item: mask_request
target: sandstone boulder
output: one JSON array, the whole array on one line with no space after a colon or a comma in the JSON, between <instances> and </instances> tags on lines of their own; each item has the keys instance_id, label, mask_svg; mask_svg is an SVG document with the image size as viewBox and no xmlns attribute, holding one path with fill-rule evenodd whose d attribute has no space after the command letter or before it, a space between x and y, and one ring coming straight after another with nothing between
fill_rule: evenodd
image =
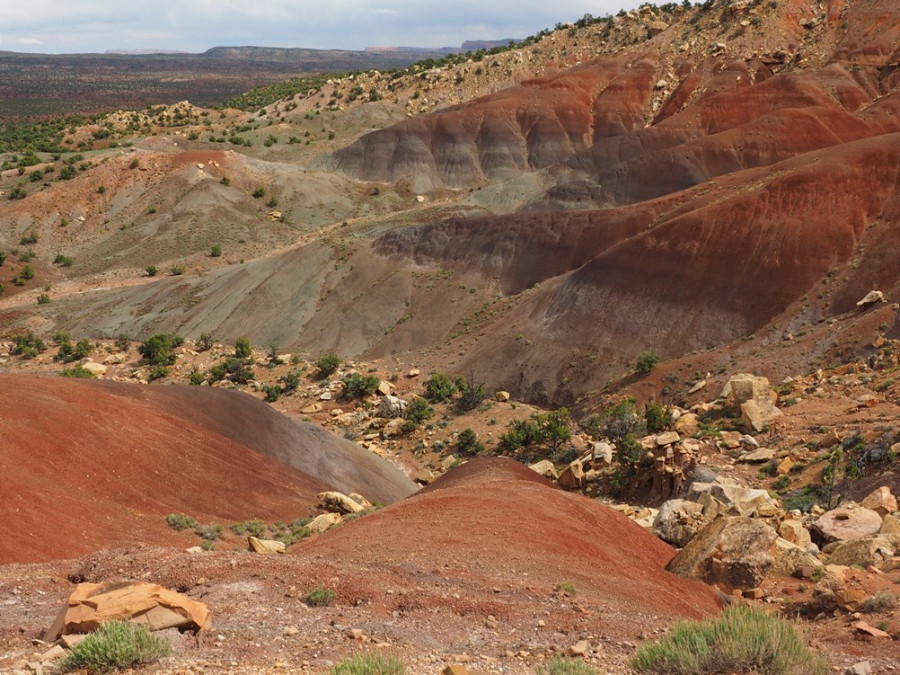
<instances>
[{"instance_id":1,"label":"sandstone boulder","mask_svg":"<svg viewBox=\"0 0 900 675\"><path fill-rule=\"evenodd\" d=\"M106 374L107 370L107 366L102 364L91 361L87 361L81 364L81 366L83 369L91 373L94 377L101 378Z\"/></svg>"},{"instance_id":2,"label":"sandstone boulder","mask_svg":"<svg viewBox=\"0 0 900 675\"><path fill-rule=\"evenodd\" d=\"M608 443L603 441L594 443L592 453L592 461L599 464L610 465L613 460L613 447Z\"/></svg>"},{"instance_id":3,"label":"sandstone boulder","mask_svg":"<svg viewBox=\"0 0 900 675\"><path fill-rule=\"evenodd\" d=\"M55 642L62 634L85 633L95 630L103 623L117 619L130 621L144 625L151 631L162 630L175 627L184 630L205 630L211 626L211 613L205 605L186 596L158 585L138 582L109 582L101 584L89 583L78 584L50 628L41 637L46 642Z\"/></svg>"},{"instance_id":4,"label":"sandstone boulder","mask_svg":"<svg viewBox=\"0 0 900 675\"><path fill-rule=\"evenodd\" d=\"M774 561L771 572L784 575L794 575L805 568L815 569L822 566L818 559L810 554L804 549L780 537L775 541L775 548Z\"/></svg>"},{"instance_id":5,"label":"sandstone boulder","mask_svg":"<svg viewBox=\"0 0 900 675\"><path fill-rule=\"evenodd\" d=\"M868 495L859 505L876 512L883 517L898 511L898 503L896 498L887 486L881 486Z\"/></svg>"},{"instance_id":6,"label":"sandstone boulder","mask_svg":"<svg viewBox=\"0 0 900 675\"><path fill-rule=\"evenodd\" d=\"M673 426L675 431L684 436L692 436L698 433L700 429L699 417L693 413L683 413L675 422Z\"/></svg>"},{"instance_id":7,"label":"sandstone boulder","mask_svg":"<svg viewBox=\"0 0 900 675\"><path fill-rule=\"evenodd\" d=\"M681 576L699 579L708 583L721 583L736 588L746 589L758 587L774 562L776 532L764 522L741 516L719 518L705 526L667 565L668 570Z\"/></svg>"},{"instance_id":8,"label":"sandstone boulder","mask_svg":"<svg viewBox=\"0 0 900 675\"><path fill-rule=\"evenodd\" d=\"M284 542L275 540L260 539L251 535L248 539L248 551L260 554L283 554L286 550L286 546Z\"/></svg>"},{"instance_id":9,"label":"sandstone boulder","mask_svg":"<svg viewBox=\"0 0 900 675\"><path fill-rule=\"evenodd\" d=\"M739 410L743 403L750 400L765 401L775 404L777 397L767 378L745 373L730 377L722 392L721 398L726 398L735 410Z\"/></svg>"},{"instance_id":10,"label":"sandstone boulder","mask_svg":"<svg viewBox=\"0 0 900 675\"><path fill-rule=\"evenodd\" d=\"M752 429L757 432L762 432L773 424L783 413L772 403L766 401L748 400L740 405L742 423L747 427Z\"/></svg>"},{"instance_id":11,"label":"sandstone boulder","mask_svg":"<svg viewBox=\"0 0 900 675\"><path fill-rule=\"evenodd\" d=\"M545 478L556 480L559 475L553 462L547 459L545 459L529 465L529 468Z\"/></svg>"},{"instance_id":12,"label":"sandstone boulder","mask_svg":"<svg viewBox=\"0 0 900 675\"><path fill-rule=\"evenodd\" d=\"M572 462L559 474L558 483L561 487L572 490L581 488L584 482L584 473L582 464L578 459Z\"/></svg>"},{"instance_id":13,"label":"sandstone boulder","mask_svg":"<svg viewBox=\"0 0 900 675\"><path fill-rule=\"evenodd\" d=\"M354 514L363 511L364 507L346 495L335 491L326 491L318 494L318 497L325 508L333 508L345 514Z\"/></svg>"},{"instance_id":14,"label":"sandstone boulder","mask_svg":"<svg viewBox=\"0 0 900 675\"><path fill-rule=\"evenodd\" d=\"M880 535L874 535L839 542L830 552L827 560L829 564L867 568L871 565L879 566L882 562L892 557L896 551L896 545L890 536Z\"/></svg>"},{"instance_id":15,"label":"sandstone boulder","mask_svg":"<svg viewBox=\"0 0 900 675\"><path fill-rule=\"evenodd\" d=\"M868 293L860 300L856 303L857 307L864 309L880 302L886 302L883 292L877 290L873 290Z\"/></svg>"},{"instance_id":16,"label":"sandstone boulder","mask_svg":"<svg viewBox=\"0 0 900 675\"><path fill-rule=\"evenodd\" d=\"M313 534L322 534L342 521L342 516L337 513L327 513L316 517L306 526Z\"/></svg>"},{"instance_id":17,"label":"sandstone boulder","mask_svg":"<svg viewBox=\"0 0 900 675\"><path fill-rule=\"evenodd\" d=\"M652 530L655 535L667 542L677 547L684 547L697 533L703 525L705 521L702 504L682 499L671 499L662 504L652 526Z\"/></svg>"},{"instance_id":18,"label":"sandstone boulder","mask_svg":"<svg viewBox=\"0 0 900 675\"><path fill-rule=\"evenodd\" d=\"M387 419L395 419L403 416L408 406L406 401L398 397L389 394L382 397L378 412L378 416Z\"/></svg>"},{"instance_id":19,"label":"sandstone boulder","mask_svg":"<svg viewBox=\"0 0 900 675\"><path fill-rule=\"evenodd\" d=\"M744 454L740 456L739 461L745 463L763 463L772 460L775 454L774 449L766 448L761 448Z\"/></svg>"},{"instance_id":20,"label":"sandstone boulder","mask_svg":"<svg viewBox=\"0 0 900 675\"><path fill-rule=\"evenodd\" d=\"M878 533L882 520L881 516L876 512L855 504L849 504L829 511L820 516L814 523L814 531L826 542L841 541L860 538Z\"/></svg>"},{"instance_id":21,"label":"sandstone boulder","mask_svg":"<svg viewBox=\"0 0 900 675\"><path fill-rule=\"evenodd\" d=\"M805 550L807 549L811 542L811 538L810 534L801 521L794 519L785 519L780 524L778 530L779 536Z\"/></svg>"}]
</instances>

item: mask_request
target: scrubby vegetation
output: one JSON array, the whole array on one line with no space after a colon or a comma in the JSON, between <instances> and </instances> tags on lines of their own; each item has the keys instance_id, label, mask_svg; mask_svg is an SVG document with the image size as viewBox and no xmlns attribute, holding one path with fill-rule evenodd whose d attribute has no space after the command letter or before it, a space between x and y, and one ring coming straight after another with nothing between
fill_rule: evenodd
<instances>
[{"instance_id":1,"label":"scrubby vegetation","mask_svg":"<svg viewBox=\"0 0 900 675\"><path fill-rule=\"evenodd\" d=\"M385 656L381 654L370 653L356 655L344 659L337 663L331 671L331 675L403 675L407 672L404 664L398 657L391 655Z\"/></svg>"},{"instance_id":2,"label":"scrubby vegetation","mask_svg":"<svg viewBox=\"0 0 900 675\"><path fill-rule=\"evenodd\" d=\"M114 620L102 624L99 628L73 647L72 651L60 665L65 672L82 669L91 672L102 672L139 666L152 663L170 654L171 650L169 643L162 637L152 635L145 626L123 620Z\"/></svg>"},{"instance_id":3,"label":"scrubby vegetation","mask_svg":"<svg viewBox=\"0 0 900 675\"><path fill-rule=\"evenodd\" d=\"M760 609L744 606L729 606L718 616L700 622L684 621L675 624L668 635L657 642L641 644L630 665L639 672L663 675L683 675L717 672L753 672L771 675L823 675L829 671L828 662L822 654L809 648L795 625L786 620Z\"/></svg>"}]
</instances>

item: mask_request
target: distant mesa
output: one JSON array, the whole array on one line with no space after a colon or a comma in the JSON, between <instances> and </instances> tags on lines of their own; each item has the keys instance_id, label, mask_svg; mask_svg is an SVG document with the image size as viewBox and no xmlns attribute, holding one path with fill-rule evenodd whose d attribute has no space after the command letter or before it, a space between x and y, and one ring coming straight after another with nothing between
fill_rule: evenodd
<instances>
[{"instance_id":1,"label":"distant mesa","mask_svg":"<svg viewBox=\"0 0 900 675\"><path fill-rule=\"evenodd\" d=\"M190 52L183 50L172 50L164 49L147 48L143 49L109 49L105 51L105 54L116 55L147 55L170 54L189 54Z\"/></svg>"}]
</instances>

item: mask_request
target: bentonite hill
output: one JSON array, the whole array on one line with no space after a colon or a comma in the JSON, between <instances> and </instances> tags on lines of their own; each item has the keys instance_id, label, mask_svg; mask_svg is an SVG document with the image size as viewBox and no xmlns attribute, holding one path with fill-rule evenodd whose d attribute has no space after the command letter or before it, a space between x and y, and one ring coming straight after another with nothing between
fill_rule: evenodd
<instances>
[{"instance_id":1,"label":"bentonite hill","mask_svg":"<svg viewBox=\"0 0 900 675\"><path fill-rule=\"evenodd\" d=\"M325 672L349 654L374 650L401 656L411 672L533 673L562 656L606 672L629 673L636 648L665 634L677 618L699 619L744 602L797 618L835 670L887 672L898 665L900 382L900 5L893 0L709 0L701 5L663 5L560 25L509 47L456 55L394 71L329 76L286 89L258 90L246 108L200 108L188 102L107 113L78 125L47 122L3 133L0 160L0 672L49 672L42 635L77 582L149 581L186 593L212 610L211 632L167 634L175 650L160 672Z\"/></svg>"}]
</instances>

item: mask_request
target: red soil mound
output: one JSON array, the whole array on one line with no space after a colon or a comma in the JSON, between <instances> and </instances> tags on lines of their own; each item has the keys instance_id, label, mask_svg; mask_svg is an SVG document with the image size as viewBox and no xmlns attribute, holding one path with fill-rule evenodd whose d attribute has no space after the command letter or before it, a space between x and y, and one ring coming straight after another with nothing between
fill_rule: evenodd
<instances>
[{"instance_id":1,"label":"red soil mound","mask_svg":"<svg viewBox=\"0 0 900 675\"><path fill-rule=\"evenodd\" d=\"M299 552L362 567L401 566L408 572L414 569L424 573L440 566L466 569L475 588L499 587L513 579L549 589L559 582L572 582L580 593L600 594L604 606L667 616L695 616L716 610L718 603L711 588L671 575L663 569L675 551L620 514L595 501L558 490L519 463L502 458L472 460L414 496L303 545Z\"/></svg>"},{"instance_id":2,"label":"red soil mound","mask_svg":"<svg viewBox=\"0 0 900 675\"><path fill-rule=\"evenodd\" d=\"M308 514L319 493L330 485L256 452L178 414L80 382L63 379L0 374L0 475L3 479L0 500L0 563L35 561L75 556L105 547L140 541L184 544L163 521L169 512L186 513L201 522L227 523L254 518L289 521Z\"/></svg>"},{"instance_id":3,"label":"red soil mound","mask_svg":"<svg viewBox=\"0 0 900 675\"><path fill-rule=\"evenodd\" d=\"M110 394L134 399L164 414L176 416L294 468L344 493L360 493L373 502L391 503L414 492L418 488L407 476L391 464L356 444L338 437L310 423L297 421L277 412L264 402L236 391L175 386L157 387L136 387L108 381L99 381L90 384Z\"/></svg>"}]
</instances>

